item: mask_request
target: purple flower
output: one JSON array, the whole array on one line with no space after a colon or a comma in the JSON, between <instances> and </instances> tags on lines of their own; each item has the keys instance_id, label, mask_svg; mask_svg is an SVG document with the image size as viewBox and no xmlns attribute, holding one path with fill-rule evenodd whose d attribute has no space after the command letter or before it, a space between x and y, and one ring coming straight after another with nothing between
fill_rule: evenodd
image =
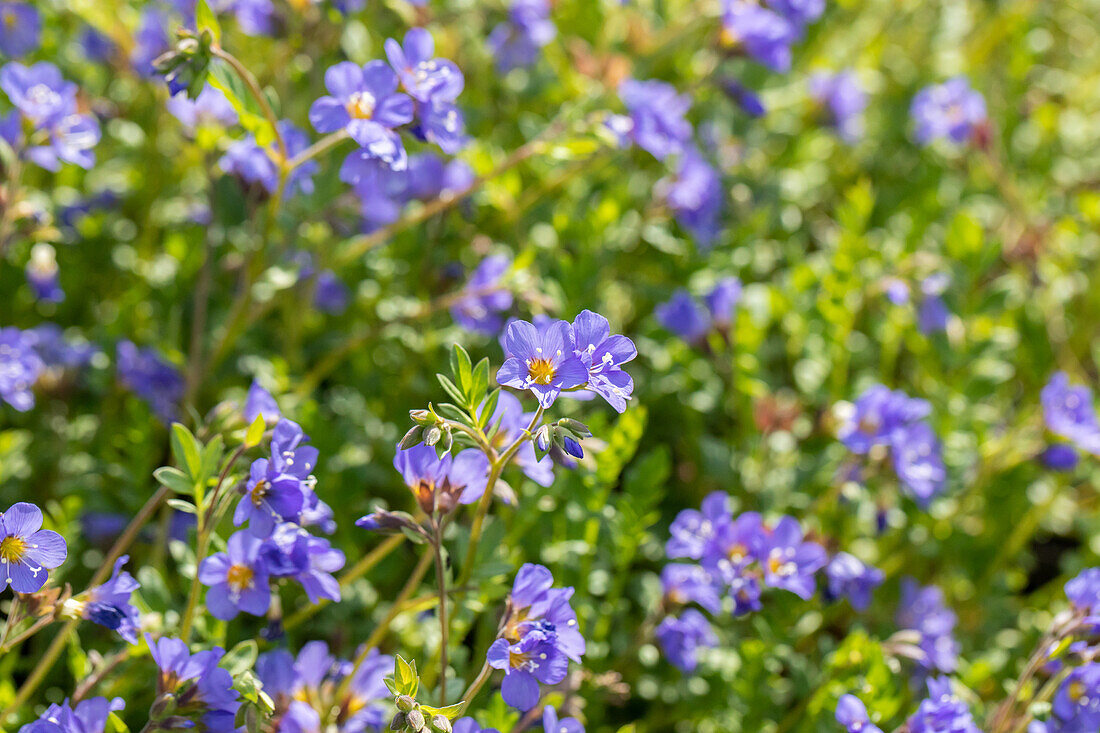
<instances>
[{"instance_id":1,"label":"purple flower","mask_svg":"<svg viewBox=\"0 0 1100 733\"><path fill-rule=\"evenodd\" d=\"M586 650L586 642L579 630L576 615L569 602L574 592L573 587L553 588L553 574L544 566L526 563L517 572L510 597L512 612L502 632L503 639L515 643L520 642L530 630L540 629L544 631L552 630L555 636L554 643L567 658L579 663Z\"/></svg>"},{"instance_id":2,"label":"purple flower","mask_svg":"<svg viewBox=\"0 0 1100 733\"><path fill-rule=\"evenodd\" d=\"M104 733L110 712L124 710L125 702L120 698L108 699L100 697L84 700L72 706L67 699L62 703L50 705L37 721L21 728L19 733Z\"/></svg>"},{"instance_id":3,"label":"purple flower","mask_svg":"<svg viewBox=\"0 0 1100 733\"><path fill-rule=\"evenodd\" d=\"M767 0L767 5L799 26L804 26L820 18L825 9L825 0Z\"/></svg>"},{"instance_id":4,"label":"purple flower","mask_svg":"<svg viewBox=\"0 0 1100 733\"><path fill-rule=\"evenodd\" d=\"M955 143L965 142L971 135L975 127L986 120L986 104L981 94L971 89L967 78L959 76L939 85L929 86L919 91L912 100L910 112L916 126L916 138L919 143L926 145L941 137Z\"/></svg>"},{"instance_id":5,"label":"purple flower","mask_svg":"<svg viewBox=\"0 0 1100 733\"><path fill-rule=\"evenodd\" d=\"M575 341L575 352L588 371L588 388L605 399L619 413L625 412L627 400L631 397L634 386L632 378L620 367L637 356L637 350L633 342L623 335L611 335L609 322L602 316L587 309L578 314L572 325Z\"/></svg>"},{"instance_id":6,"label":"purple flower","mask_svg":"<svg viewBox=\"0 0 1100 733\"><path fill-rule=\"evenodd\" d=\"M471 448L459 452L453 456L449 453L440 458L433 447L421 444L405 450L398 448L395 454L394 467L401 474L406 486L411 490L421 508L428 514L438 509L446 513L452 510L457 503L468 504L477 501L483 494L487 486L489 469L488 460L480 450Z\"/></svg>"},{"instance_id":7,"label":"purple flower","mask_svg":"<svg viewBox=\"0 0 1100 733\"><path fill-rule=\"evenodd\" d=\"M568 659L558 645L556 632L551 624L537 624L527 630L519 641L511 644L504 638L497 639L488 650L487 661L492 668L505 670L505 676L501 689L502 699L511 706L524 712L534 707L540 698L539 683L550 685L557 684L565 678L568 668Z\"/></svg>"},{"instance_id":8,"label":"purple flower","mask_svg":"<svg viewBox=\"0 0 1100 733\"><path fill-rule=\"evenodd\" d=\"M709 249L720 230L719 221L724 193L718 173L695 148L689 147L681 154L675 176L660 180L655 189L659 197L665 200L679 222L698 242L701 247Z\"/></svg>"},{"instance_id":9,"label":"purple flower","mask_svg":"<svg viewBox=\"0 0 1100 733\"><path fill-rule=\"evenodd\" d=\"M1063 372L1057 372L1051 378L1049 382L1042 390L1040 396L1046 428L1057 435L1070 441L1079 448L1095 455L1100 455L1100 424L1092 404L1092 394L1090 388L1083 386L1071 386L1068 376Z\"/></svg>"},{"instance_id":10,"label":"purple flower","mask_svg":"<svg viewBox=\"0 0 1100 733\"><path fill-rule=\"evenodd\" d=\"M467 716L454 721L453 726L453 733L500 733L496 728L481 728L475 719Z\"/></svg>"},{"instance_id":11,"label":"purple flower","mask_svg":"<svg viewBox=\"0 0 1100 733\"><path fill-rule=\"evenodd\" d=\"M829 562L826 568L829 595L835 598L847 598L853 608L863 611L870 605L872 591L884 581L885 575L880 569L867 565L849 553L839 552Z\"/></svg>"},{"instance_id":12,"label":"purple flower","mask_svg":"<svg viewBox=\"0 0 1100 733\"><path fill-rule=\"evenodd\" d=\"M701 558L703 565L726 583L731 583L737 578L742 576L743 572L750 563L764 560L767 532L760 514L756 512L744 512L734 519L720 515L711 523L711 534L705 541Z\"/></svg>"},{"instance_id":13,"label":"purple flower","mask_svg":"<svg viewBox=\"0 0 1100 733\"><path fill-rule=\"evenodd\" d=\"M29 340L46 369L62 369L70 367L79 367L87 365L100 351L95 345L66 338L60 327L52 323L44 323L22 334Z\"/></svg>"},{"instance_id":14,"label":"purple flower","mask_svg":"<svg viewBox=\"0 0 1100 733\"><path fill-rule=\"evenodd\" d=\"M434 58L434 42L429 32L422 28L412 28L406 34L402 45L394 39L387 39L384 46L388 60L406 92L419 102L453 102L464 88L464 77L456 65L447 59Z\"/></svg>"},{"instance_id":15,"label":"purple flower","mask_svg":"<svg viewBox=\"0 0 1100 733\"><path fill-rule=\"evenodd\" d=\"M837 722L844 726L848 733L882 733L880 728L871 723L865 705L856 696L849 694L845 694L840 697L836 708L835 715Z\"/></svg>"},{"instance_id":16,"label":"purple flower","mask_svg":"<svg viewBox=\"0 0 1100 733\"><path fill-rule=\"evenodd\" d=\"M240 527L247 521L252 535L261 539L270 536L278 522L285 521L296 521L305 501L301 478L283 473L275 468L275 463L265 458L258 458L251 464L250 479L245 485L244 494L235 508L233 520L235 526Z\"/></svg>"},{"instance_id":17,"label":"purple flower","mask_svg":"<svg viewBox=\"0 0 1100 733\"><path fill-rule=\"evenodd\" d=\"M1052 706L1052 712L1057 726L1054 730L1070 732L1075 731L1088 731L1100 729L1100 663L1089 662L1077 668L1063 681L1055 695Z\"/></svg>"},{"instance_id":18,"label":"purple flower","mask_svg":"<svg viewBox=\"0 0 1100 733\"><path fill-rule=\"evenodd\" d=\"M93 117L77 114L76 85L63 79L59 70L52 63L40 62L29 67L13 62L0 69L0 86L20 113L48 144L32 146L25 151L26 158L47 170L56 171L62 162L70 162L85 168L91 167L95 156L89 151L98 142L100 134L98 123ZM4 138L14 146L18 144L17 129L5 130ZM5 126L12 125L11 118L7 118Z\"/></svg>"},{"instance_id":19,"label":"purple flower","mask_svg":"<svg viewBox=\"0 0 1100 733\"><path fill-rule=\"evenodd\" d=\"M544 409L550 407L562 391L583 386L588 382L588 371L581 359L574 354L575 341L572 330L567 322L558 320L546 324L539 328L526 321L512 321L506 330L504 345L506 359L496 376L500 385L531 391Z\"/></svg>"},{"instance_id":20,"label":"purple flower","mask_svg":"<svg viewBox=\"0 0 1100 733\"><path fill-rule=\"evenodd\" d=\"M301 585L311 603L317 604L322 598L339 602L341 595L339 582L331 575L344 567L346 558L343 552L332 547L328 540L314 536L296 524L288 522L279 525L268 539L263 542L259 554L270 576L292 578Z\"/></svg>"},{"instance_id":21,"label":"purple flower","mask_svg":"<svg viewBox=\"0 0 1100 733\"><path fill-rule=\"evenodd\" d=\"M116 50L116 46L110 38L88 25L80 32L79 43L87 59L94 62L104 62L109 60Z\"/></svg>"},{"instance_id":22,"label":"purple flower","mask_svg":"<svg viewBox=\"0 0 1100 733\"><path fill-rule=\"evenodd\" d=\"M154 661L160 671L157 683L158 694L171 693L175 695L175 712L189 721L200 720L207 730L235 730L234 718L239 707L238 694L233 688L233 680L229 672L218 666L225 652L219 647L191 654L186 644L180 639L165 637L155 640L147 633L145 637Z\"/></svg>"},{"instance_id":23,"label":"purple flower","mask_svg":"<svg viewBox=\"0 0 1100 733\"><path fill-rule=\"evenodd\" d=\"M374 60L362 67L350 62L341 62L329 68L325 74L325 83L331 96L323 96L315 101L308 112L310 120L317 132L328 133L343 129L370 155L384 161L394 168L401 169L406 165L405 149L393 129L411 122L413 118L413 102L407 95L397 92L398 78L385 62Z\"/></svg>"},{"instance_id":24,"label":"purple flower","mask_svg":"<svg viewBox=\"0 0 1100 733\"><path fill-rule=\"evenodd\" d=\"M720 587L714 578L706 569L698 565L677 563L671 563L662 568L661 581L665 597L675 604L697 603L714 615L721 611Z\"/></svg>"},{"instance_id":25,"label":"purple flower","mask_svg":"<svg viewBox=\"0 0 1100 733\"><path fill-rule=\"evenodd\" d=\"M275 399L258 381L253 380L247 394L243 410L243 416L246 422L250 424L261 415L267 425L277 423L281 417L281 412Z\"/></svg>"},{"instance_id":26,"label":"purple flower","mask_svg":"<svg viewBox=\"0 0 1100 733\"><path fill-rule=\"evenodd\" d=\"M331 314L341 314L346 310L350 295L347 287L332 270L323 270L318 274L314 294L314 307L321 312Z\"/></svg>"},{"instance_id":27,"label":"purple flower","mask_svg":"<svg viewBox=\"0 0 1100 733\"><path fill-rule=\"evenodd\" d=\"M506 255L492 255L486 257L481 261L459 293L450 308L450 312L456 323L468 330L488 335L499 333L502 326L502 318L499 314L510 308L513 302L512 293L502 282L512 265L511 257Z\"/></svg>"},{"instance_id":28,"label":"purple flower","mask_svg":"<svg viewBox=\"0 0 1100 733\"><path fill-rule=\"evenodd\" d=\"M743 111L751 117L762 117L768 112L759 95L736 80L732 79L724 79L721 85L723 92Z\"/></svg>"},{"instance_id":29,"label":"purple flower","mask_svg":"<svg viewBox=\"0 0 1100 733\"><path fill-rule=\"evenodd\" d=\"M576 718L559 718L556 710L551 706L547 705L543 710L542 718L544 733L586 733L583 725Z\"/></svg>"},{"instance_id":30,"label":"purple flower","mask_svg":"<svg viewBox=\"0 0 1100 733\"><path fill-rule=\"evenodd\" d=\"M1065 584L1065 592L1068 598L1079 611L1083 611L1090 616L1100 614L1100 568L1087 568Z\"/></svg>"},{"instance_id":31,"label":"purple flower","mask_svg":"<svg viewBox=\"0 0 1100 733\"><path fill-rule=\"evenodd\" d=\"M873 385L856 400L854 412L840 429L839 438L853 453L866 454L875 446L888 446L896 443L897 439L909 425L927 417L931 411L931 405L924 400L911 398L901 391L892 391L881 385Z\"/></svg>"},{"instance_id":32,"label":"purple flower","mask_svg":"<svg viewBox=\"0 0 1100 733\"><path fill-rule=\"evenodd\" d=\"M206 599L206 607L214 617L224 620L231 620L241 611L258 616L265 614L270 606L270 591L267 568L260 555L261 541L250 533L236 532L228 539L226 552L218 553L203 560L198 573L200 582L209 587Z\"/></svg>"},{"instance_id":33,"label":"purple flower","mask_svg":"<svg viewBox=\"0 0 1100 733\"><path fill-rule=\"evenodd\" d=\"M13 327L0 328L0 397L18 411L24 412L34 407L34 396L32 390L45 366L34 346L35 342L29 332Z\"/></svg>"},{"instance_id":34,"label":"purple flower","mask_svg":"<svg viewBox=\"0 0 1100 733\"><path fill-rule=\"evenodd\" d=\"M498 71L503 74L515 68L530 66L537 60L540 50L556 37L557 28L549 18L550 10L548 0L513 0L510 7L508 20L495 26L487 40L490 49L496 60Z\"/></svg>"},{"instance_id":35,"label":"purple flower","mask_svg":"<svg viewBox=\"0 0 1100 733\"><path fill-rule=\"evenodd\" d=\"M689 608L683 611L679 618L668 616L660 623L655 632L657 640L666 657L674 666L687 673L693 672L697 665L697 655L700 648L712 648L717 646L718 639L705 617L697 610Z\"/></svg>"},{"instance_id":36,"label":"purple flower","mask_svg":"<svg viewBox=\"0 0 1100 733\"><path fill-rule=\"evenodd\" d=\"M712 324L706 309L684 289L678 289L672 296L669 301L658 306L654 312L659 323L667 330L679 336L689 343L699 341L710 331Z\"/></svg>"},{"instance_id":37,"label":"purple flower","mask_svg":"<svg viewBox=\"0 0 1100 733\"><path fill-rule=\"evenodd\" d=\"M733 320L734 312L742 297L742 285L739 279L735 277L726 277L719 281L711 291L704 299L712 321L716 325L720 327L728 327Z\"/></svg>"},{"instance_id":38,"label":"purple flower","mask_svg":"<svg viewBox=\"0 0 1100 733\"><path fill-rule=\"evenodd\" d=\"M118 341L116 352L116 362L119 379L126 386L149 403L154 413L165 422L169 422L177 415L178 405L184 394L184 380L176 368L151 349L140 349L129 340Z\"/></svg>"},{"instance_id":39,"label":"purple flower","mask_svg":"<svg viewBox=\"0 0 1100 733\"><path fill-rule=\"evenodd\" d=\"M22 2L0 2L0 53L10 58L17 58L28 54L38 48L40 41L41 17L38 11L32 6Z\"/></svg>"},{"instance_id":40,"label":"purple flower","mask_svg":"<svg viewBox=\"0 0 1100 733\"><path fill-rule=\"evenodd\" d=\"M836 73L819 72L811 76L809 83L810 94L825 113L826 123L835 130L840 138L849 144L857 142L863 133L863 113L867 103L867 97L855 73L849 69Z\"/></svg>"},{"instance_id":41,"label":"purple flower","mask_svg":"<svg viewBox=\"0 0 1100 733\"><path fill-rule=\"evenodd\" d=\"M434 99L417 105L418 124L412 130L421 139L434 144L447 154L455 154L465 146L467 141L464 117L460 109L452 103Z\"/></svg>"},{"instance_id":42,"label":"purple flower","mask_svg":"<svg viewBox=\"0 0 1100 733\"><path fill-rule=\"evenodd\" d=\"M65 295L59 284L59 269L56 259L56 253L53 247L46 243L39 242L32 247L30 257L25 270L26 278L34 293L36 299L41 302L59 303L64 301Z\"/></svg>"},{"instance_id":43,"label":"purple flower","mask_svg":"<svg viewBox=\"0 0 1100 733\"><path fill-rule=\"evenodd\" d=\"M920 635L919 647L924 653L924 659L921 664L926 671L953 672L957 666L958 646L952 635L957 619L955 613L945 606L942 590L935 586L920 586L914 579L906 578L902 583L902 592L897 618L898 627L917 631Z\"/></svg>"},{"instance_id":44,"label":"purple flower","mask_svg":"<svg viewBox=\"0 0 1100 733\"><path fill-rule=\"evenodd\" d=\"M783 516L765 536L762 552L765 585L786 589L807 601L815 591L814 573L825 565L827 558L824 548L813 542L803 541L803 534L798 522L794 518Z\"/></svg>"},{"instance_id":45,"label":"purple flower","mask_svg":"<svg viewBox=\"0 0 1100 733\"><path fill-rule=\"evenodd\" d=\"M163 11L155 7L146 7L142 14L140 25L134 36L135 45L131 52L130 60L133 67L138 74L148 78L154 78L158 73L152 64L155 59L170 49L170 40L167 28L168 18Z\"/></svg>"},{"instance_id":46,"label":"purple flower","mask_svg":"<svg viewBox=\"0 0 1100 733\"><path fill-rule=\"evenodd\" d=\"M276 29L274 4L269 0L214 0L213 9L217 12L233 12L242 31L246 34L252 36L264 35L269 36L273 35Z\"/></svg>"},{"instance_id":47,"label":"purple flower","mask_svg":"<svg viewBox=\"0 0 1100 733\"><path fill-rule=\"evenodd\" d=\"M947 677L928 679L928 697L921 702L916 712L908 719L907 724L911 733L982 733L974 721L968 705L952 692L951 682Z\"/></svg>"},{"instance_id":48,"label":"purple flower","mask_svg":"<svg viewBox=\"0 0 1100 733\"><path fill-rule=\"evenodd\" d=\"M81 617L118 632L121 637L132 644L137 644L137 632L140 627L140 612L131 604L132 592L140 588L140 583L132 577L130 573L121 569L129 560L129 556L123 555L116 560L110 579L101 585L91 588L84 597L78 598L77 603Z\"/></svg>"},{"instance_id":49,"label":"purple flower","mask_svg":"<svg viewBox=\"0 0 1100 733\"><path fill-rule=\"evenodd\" d=\"M660 161L673 154L683 152L692 135L692 126L684 117L691 105L690 97L678 94L672 85L656 80L639 80L628 79L620 85L619 94L630 115L629 138Z\"/></svg>"},{"instance_id":50,"label":"purple flower","mask_svg":"<svg viewBox=\"0 0 1100 733\"><path fill-rule=\"evenodd\" d=\"M746 0L724 0L722 41L727 47L743 49L753 59L774 71L787 72L791 65L791 45L799 36L799 28L788 19L779 13Z\"/></svg>"},{"instance_id":51,"label":"purple flower","mask_svg":"<svg viewBox=\"0 0 1100 733\"><path fill-rule=\"evenodd\" d=\"M908 303L910 298L910 286L904 281L895 277L890 277L885 279L883 283L884 291L888 299L895 305L904 305Z\"/></svg>"},{"instance_id":52,"label":"purple flower","mask_svg":"<svg viewBox=\"0 0 1100 733\"><path fill-rule=\"evenodd\" d=\"M1067 444L1057 443L1049 446L1038 456L1044 466L1052 470L1061 471L1071 471L1075 469L1079 461L1078 453L1074 447Z\"/></svg>"},{"instance_id":53,"label":"purple flower","mask_svg":"<svg viewBox=\"0 0 1100 733\"><path fill-rule=\"evenodd\" d=\"M249 136L232 144L219 161L219 167L227 173L238 176L247 184L259 184L269 194L273 194L278 187L278 168L272 156L279 155L273 144L266 149L259 146L253 136ZM294 170L289 176L286 183L287 196L298 191L309 195L314 189L312 177L319 167L317 161L308 161ZM285 119L277 124L287 149L288 155L292 157L309 147L309 138L304 132Z\"/></svg>"},{"instance_id":54,"label":"purple flower","mask_svg":"<svg viewBox=\"0 0 1100 733\"><path fill-rule=\"evenodd\" d=\"M711 545L718 533L719 529L733 522L729 502L729 495L724 492L716 491L704 498L700 510L690 509L682 510L670 526L670 538L666 544L666 555L670 558L680 558L701 559Z\"/></svg>"},{"instance_id":55,"label":"purple flower","mask_svg":"<svg viewBox=\"0 0 1100 733\"><path fill-rule=\"evenodd\" d=\"M0 514L0 570L2 574L0 591L10 585L16 593L34 593L44 586L48 578L48 570L60 567L67 555L67 546L63 537L54 531L41 529L43 519L41 510L33 504L21 502L13 504L6 512Z\"/></svg>"},{"instance_id":56,"label":"purple flower","mask_svg":"<svg viewBox=\"0 0 1100 733\"><path fill-rule=\"evenodd\" d=\"M207 84L193 101L183 90L172 96L165 105L167 109L190 132L203 125L212 125L229 126L235 124L238 119L237 112L222 91Z\"/></svg>"},{"instance_id":57,"label":"purple flower","mask_svg":"<svg viewBox=\"0 0 1100 733\"><path fill-rule=\"evenodd\" d=\"M921 283L922 298L918 312L918 326L922 333L929 334L946 330L948 319L950 314L941 296L951 280L945 272L926 277Z\"/></svg>"},{"instance_id":58,"label":"purple flower","mask_svg":"<svg viewBox=\"0 0 1100 733\"><path fill-rule=\"evenodd\" d=\"M893 453L894 467L904 490L913 497L921 507L925 507L933 497L942 492L946 482L946 471L942 457L942 448L932 428L924 422L918 422L905 427L894 436Z\"/></svg>"}]
</instances>

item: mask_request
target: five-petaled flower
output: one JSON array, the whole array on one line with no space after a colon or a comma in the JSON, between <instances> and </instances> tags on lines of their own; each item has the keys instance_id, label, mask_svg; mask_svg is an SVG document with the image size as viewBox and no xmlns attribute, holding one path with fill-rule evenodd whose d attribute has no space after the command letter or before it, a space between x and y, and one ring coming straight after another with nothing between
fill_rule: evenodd
<instances>
[{"instance_id":1,"label":"five-petaled flower","mask_svg":"<svg viewBox=\"0 0 1100 733\"><path fill-rule=\"evenodd\" d=\"M10 585L16 593L32 593L42 588L48 578L48 570L56 568L64 562L67 554L67 546L63 537L55 531L41 529L43 517L40 509L35 505L19 501L0 516L0 591Z\"/></svg>"},{"instance_id":2,"label":"five-petaled flower","mask_svg":"<svg viewBox=\"0 0 1100 733\"><path fill-rule=\"evenodd\" d=\"M589 374L584 362L574 354L574 337L568 322L559 320L549 322L538 328L526 321L514 321L510 323L505 334L504 347L507 358L497 374L497 380L501 385L531 391L543 408L549 408L563 390L578 388L588 383Z\"/></svg>"}]
</instances>

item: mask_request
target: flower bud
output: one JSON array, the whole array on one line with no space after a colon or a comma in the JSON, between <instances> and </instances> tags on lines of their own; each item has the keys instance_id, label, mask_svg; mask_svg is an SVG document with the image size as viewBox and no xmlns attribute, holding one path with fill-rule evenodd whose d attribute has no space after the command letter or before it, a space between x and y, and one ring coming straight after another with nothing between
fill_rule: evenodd
<instances>
[{"instance_id":1,"label":"flower bud","mask_svg":"<svg viewBox=\"0 0 1100 733\"><path fill-rule=\"evenodd\" d=\"M438 733L452 733L452 726L450 720L441 714L436 714L431 719L430 723L432 728Z\"/></svg>"},{"instance_id":2,"label":"flower bud","mask_svg":"<svg viewBox=\"0 0 1100 733\"><path fill-rule=\"evenodd\" d=\"M393 717L390 723L389 728L394 731L402 731L406 726L407 722L406 715L402 712L397 712Z\"/></svg>"},{"instance_id":3,"label":"flower bud","mask_svg":"<svg viewBox=\"0 0 1100 733\"><path fill-rule=\"evenodd\" d=\"M443 436L443 434L439 427L433 426L425 433L424 442L429 446L435 446Z\"/></svg>"},{"instance_id":4,"label":"flower bud","mask_svg":"<svg viewBox=\"0 0 1100 733\"><path fill-rule=\"evenodd\" d=\"M406 713L415 708L416 706L416 701L411 697L407 695L402 695L396 698L396 705L399 710Z\"/></svg>"},{"instance_id":5,"label":"flower bud","mask_svg":"<svg viewBox=\"0 0 1100 733\"><path fill-rule=\"evenodd\" d=\"M410 410L410 418L419 425L423 426L432 425L435 421L431 414L428 410L420 409Z\"/></svg>"},{"instance_id":6,"label":"flower bud","mask_svg":"<svg viewBox=\"0 0 1100 733\"><path fill-rule=\"evenodd\" d=\"M534 441L538 450L544 453L548 451L551 447L550 426L548 425L543 425L534 433Z\"/></svg>"},{"instance_id":7,"label":"flower bud","mask_svg":"<svg viewBox=\"0 0 1100 733\"><path fill-rule=\"evenodd\" d=\"M592 436L590 429L584 424L576 420L569 418L563 418L557 421L558 426L573 433L576 437L581 439Z\"/></svg>"},{"instance_id":8,"label":"flower bud","mask_svg":"<svg viewBox=\"0 0 1100 733\"><path fill-rule=\"evenodd\" d=\"M423 438L423 426L417 425L410 429L403 437L399 443L399 448L406 450L415 446L422 442Z\"/></svg>"},{"instance_id":9,"label":"flower bud","mask_svg":"<svg viewBox=\"0 0 1100 733\"><path fill-rule=\"evenodd\" d=\"M579 442L572 437L567 435L562 435L563 448L566 453L578 459L584 458L584 452Z\"/></svg>"},{"instance_id":10,"label":"flower bud","mask_svg":"<svg viewBox=\"0 0 1100 733\"><path fill-rule=\"evenodd\" d=\"M418 733L426 728L426 722L422 713L419 708L415 708L406 713L407 726Z\"/></svg>"}]
</instances>

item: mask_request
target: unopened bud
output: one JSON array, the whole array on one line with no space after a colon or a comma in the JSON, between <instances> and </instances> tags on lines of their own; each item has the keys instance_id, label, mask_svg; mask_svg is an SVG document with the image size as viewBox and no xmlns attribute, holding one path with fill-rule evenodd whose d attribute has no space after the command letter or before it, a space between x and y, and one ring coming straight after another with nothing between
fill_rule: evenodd
<instances>
[{"instance_id":1,"label":"unopened bud","mask_svg":"<svg viewBox=\"0 0 1100 733\"><path fill-rule=\"evenodd\" d=\"M402 695L396 698L396 705L401 712L408 712L416 707L416 701L410 696L406 695Z\"/></svg>"},{"instance_id":2,"label":"unopened bud","mask_svg":"<svg viewBox=\"0 0 1100 733\"><path fill-rule=\"evenodd\" d=\"M590 429L584 424L574 419L568 418L563 418L557 421L557 425L571 432L577 437L581 439L592 436Z\"/></svg>"},{"instance_id":3,"label":"unopened bud","mask_svg":"<svg viewBox=\"0 0 1100 733\"><path fill-rule=\"evenodd\" d=\"M418 732L423 730L425 728L426 724L423 714L418 708L414 708L406 714L407 726Z\"/></svg>"},{"instance_id":4,"label":"unopened bud","mask_svg":"<svg viewBox=\"0 0 1100 733\"><path fill-rule=\"evenodd\" d=\"M562 437L564 451L568 454L578 459L584 458L584 452L579 442L572 437L564 434Z\"/></svg>"},{"instance_id":5,"label":"unopened bud","mask_svg":"<svg viewBox=\"0 0 1100 733\"><path fill-rule=\"evenodd\" d=\"M431 718L431 727L438 733L452 733L452 726L450 720L441 714L437 714Z\"/></svg>"},{"instance_id":6,"label":"unopened bud","mask_svg":"<svg viewBox=\"0 0 1100 733\"><path fill-rule=\"evenodd\" d=\"M433 426L425 433L424 442L429 446L435 446L443 436L443 432L437 427Z\"/></svg>"},{"instance_id":7,"label":"unopened bud","mask_svg":"<svg viewBox=\"0 0 1100 733\"><path fill-rule=\"evenodd\" d=\"M551 445L550 432L550 425L544 425L536 431L534 438L535 443L538 450L544 453L549 451Z\"/></svg>"},{"instance_id":8,"label":"unopened bud","mask_svg":"<svg viewBox=\"0 0 1100 733\"><path fill-rule=\"evenodd\" d=\"M410 410L410 417L413 421L422 426L426 426L434 423L435 421L431 414L428 410L420 409Z\"/></svg>"},{"instance_id":9,"label":"unopened bud","mask_svg":"<svg viewBox=\"0 0 1100 733\"><path fill-rule=\"evenodd\" d=\"M394 731L402 731L406 726L407 722L406 715L402 712L397 712L393 717L390 723L389 728Z\"/></svg>"},{"instance_id":10,"label":"unopened bud","mask_svg":"<svg viewBox=\"0 0 1100 733\"><path fill-rule=\"evenodd\" d=\"M422 442L423 438L423 427L418 425L410 429L403 437L399 443L399 448L406 450L415 446Z\"/></svg>"}]
</instances>

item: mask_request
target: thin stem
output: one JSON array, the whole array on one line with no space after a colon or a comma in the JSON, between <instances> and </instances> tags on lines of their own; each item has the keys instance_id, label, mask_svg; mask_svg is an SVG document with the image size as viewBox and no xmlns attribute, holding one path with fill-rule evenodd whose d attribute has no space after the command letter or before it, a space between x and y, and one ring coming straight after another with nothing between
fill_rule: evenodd
<instances>
[{"instance_id":1,"label":"thin stem","mask_svg":"<svg viewBox=\"0 0 1100 733\"><path fill-rule=\"evenodd\" d=\"M470 703L491 676L492 672L492 668L486 660L474 681L470 685L464 692L459 711L457 716L462 716Z\"/></svg>"},{"instance_id":2,"label":"thin stem","mask_svg":"<svg viewBox=\"0 0 1100 733\"><path fill-rule=\"evenodd\" d=\"M541 421L545 410L541 405L535 413L529 425L501 455L498 459L492 462L486 488L477 506L475 516L471 527L469 543L457 585L466 586L472 573L474 561L482 532L485 518L492 501L493 489L504 468L526 440L530 439L535 426Z\"/></svg>"},{"instance_id":3,"label":"thin stem","mask_svg":"<svg viewBox=\"0 0 1100 733\"><path fill-rule=\"evenodd\" d=\"M405 601L409 598L419 585L433 560L433 552L425 552L402 589L394 600L390 610L382 621L369 636L360 652L354 661L353 668L344 679L337 691L336 699L344 699L356 673L371 651L376 648L388 630L393 621L404 609Z\"/></svg>"},{"instance_id":4,"label":"thin stem","mask_svg":"<svg viewBox=\"0 0 1100 733\"><path fill-rule=\"evenodd\" d=\"M443 523L439 521L436 525L435 537L433 542L434 560L439 597L438 598L439 618L441 635L440 650L440 706L447 706L447 681L449 624L447 614L447 597L446 574L444 565L442 549L443 533Z\"/></svg>"},{"instance_id":5,"label":"thin stem","mask_svg":"<svg viewBox=\"0 0 1100 733\"><path fill-rule=\"evenodd\" d=\"M0 651L5 651L8 638L16 623L16 620L19 615L21 602L21 594L15 593L9 606L9 610L7 616L0 639Z\"/></svg>"},{"instance_id":6,"label":"thin stem","mask_svg":"<svg viewBox=\"0 0 1100 733\"><path fill-rule=\"evenodd\" d=\"M11 703L0 715L0 720L22 709L30 695L35 691L55 662L81 619L77 617L69 620L59 633L55 637L28 677L19 689Z\"/></svg>"},{"instance_id":7,"label":"thin stem","mask_svg":"<svg viewBox=\"0 0 1100 733\"><path fill-rule=\"evenodd\" d=\"M344 587L368 572L405 541L406 537L401 533L388 538L370 552L362 557L356 564L342 575L339 581L340 586ZM322 608L331 603L326 599L321 599L319 603L302 608L286 620L283 627L286 630L292 629L313 616Z\"/></svg>"},{"instance_id":8,"label":"thin stem","mask_svg":"<svg viewBox=\"0 0 1100 733\"><path fill-rule=\"evenodd\" d=\"M289 160L286 164L287 171L292 171L301 165L329 150L345 140L350 138L345 128L325 136L297 155Z\"/></svg>"},{"instance_id":9,"label":"thin stem","mask_svg":"<svg viewBox=\"0 0 1100 733\"><path fill-rule=\"evenodd\" d=\"M14 648L56 620L52 614L38 619L33 625L11 638L5 643L0 646L0 655Z\"/></svg>"},{"instance_id":10,"label":"thin stem","mask_svg":"<svg viewBox=\"0 0 1100 733\"><path fill-rule=\"evenodd\" d=\"M115 542L105 557L101 565L87 586L91 589L101 584L112 571L116 560L126 551L152 516L169 496L172 490L162 485L144 504Z\"/></svg>"},{"instance_id":11,"label":"thin stem","mask_svg":"<svg viewBox=\"0 0 1100 733\"><path fill-rule=\"evenodd\" d=\"M285 142L278 128L278 119L254 76L237 58L220 47L215 45L211 49L214 55L228 63L245 84L260 106L261 110L271 127L281 156L285 163L288 156Z\"/></svg>"}]
</instances>

